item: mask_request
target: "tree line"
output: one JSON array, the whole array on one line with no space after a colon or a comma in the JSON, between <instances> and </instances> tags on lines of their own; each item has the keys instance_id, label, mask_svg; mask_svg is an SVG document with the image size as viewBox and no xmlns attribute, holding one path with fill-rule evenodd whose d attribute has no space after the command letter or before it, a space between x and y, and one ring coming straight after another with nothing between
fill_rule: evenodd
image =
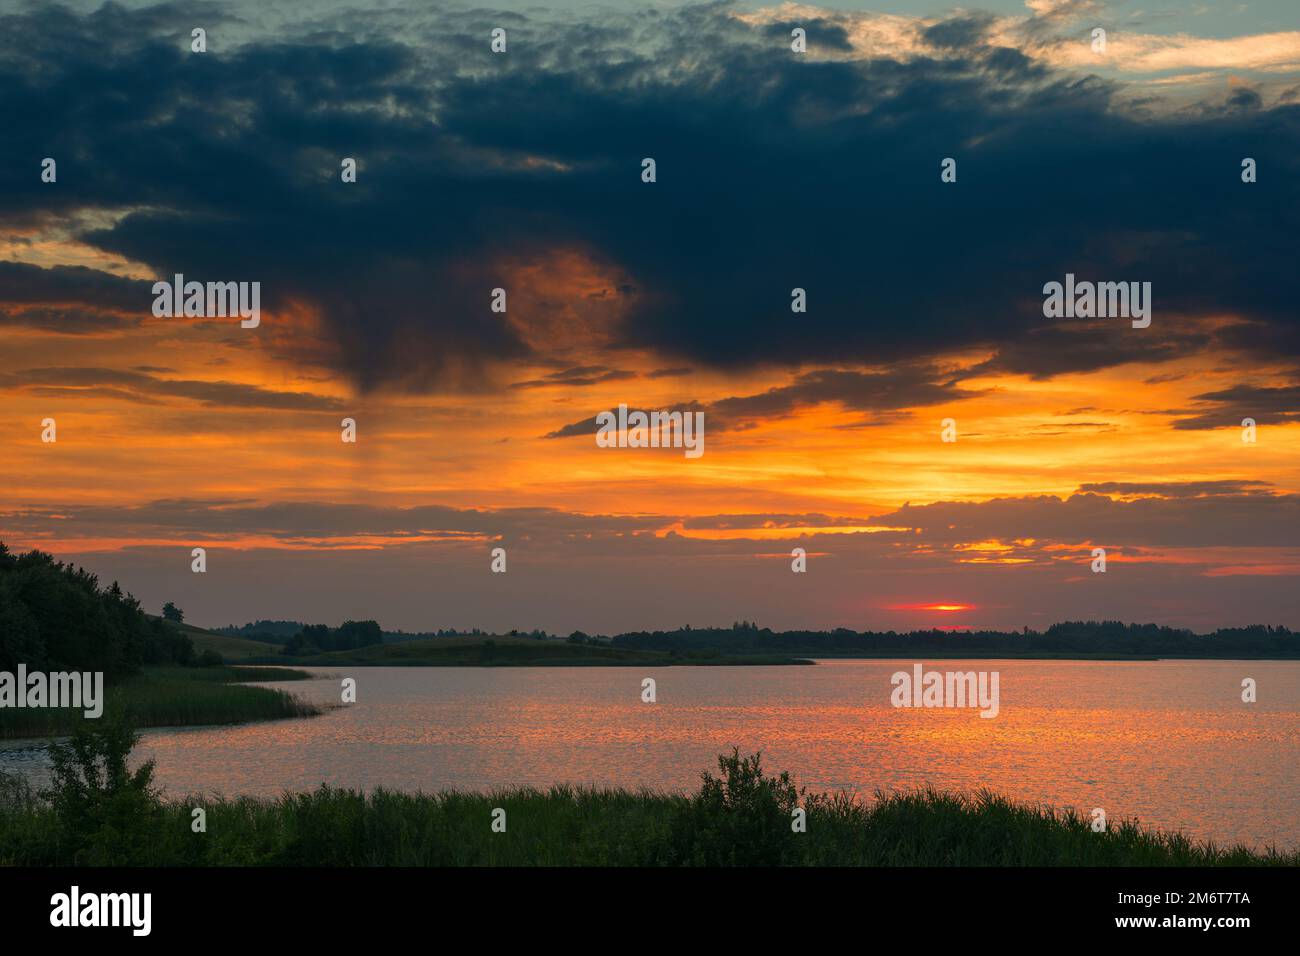
<instances>
[{"instance_id":1,"label":"tree line","mask_svg":"<svg viewBox=\"0 0 1300 956\"><path fill-rule=\"evenodd\" d=\"M0 541L0 670L13 672L20 662L33 670L53 671L72 670L103 672L109 679L134 674L145 664L193 664L196 655L190 638L162 620L144 615L139 602L114 581L108 588L100 588L97 576L83 569L56 560L52 555L36 550L13 555Z\"/></svg>"},{"instance_id":2,"label":"tree line","mask_svg":"<svg viewBox=\"0 0 1300 956\"><path fill-rule=\"evenodd\" d=\"M283 653L288 656L305 656L313 653L354 649L383 643L383 634L377 622L372 620L360 621L348 620L335 629L325 625L305 625L284 644Z\"/></svg>"},{"instance_id":3,"label":"tree line","mask_svg":"<svg viewBox=\"0 0 1300 956\"><path fill-rule=\"evenodd\" d=\"M1001 654L1112 654L1130 656L1220 658L1300 658L1300 638L1285 626L1254 625L1220 629L1206 634L1154 624L1127 624L1117 621L1070 621L1054 624L1042 632L1025 628L1020 631L981 630L977 631L923 630L907 632L855 631L841 628L830 631L773 631L744 620L728 628L683 628L671 631L633 632L616 635L611 642L616 647L662 651L708 650L725 653L772 653L838 656L866 656L891 653L946 652L977 657L995 657Z\"/></svg>"}]
</instances>

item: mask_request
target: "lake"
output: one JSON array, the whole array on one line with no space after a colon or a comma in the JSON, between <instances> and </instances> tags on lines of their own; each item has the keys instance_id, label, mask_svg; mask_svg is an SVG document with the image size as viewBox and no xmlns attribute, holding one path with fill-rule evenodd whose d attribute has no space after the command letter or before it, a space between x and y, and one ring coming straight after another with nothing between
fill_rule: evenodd
<instances>
[{"instance_id":1,"label":"lake","mask_svg":"<svg viewBox=\"0 0 1300 956\"><path fill-rule=\"evenodd\" d=\"M551 668L308 668L320 679L274 685L316 702L338 703L342 676L357 679L357 701L315 718L240 726L146 732L139 753L157 759L159 781L172 797L194 792L269 796L319 785L412 790L475 789L558 783L690 791L723 750L762 751L768 769L787 769L809 790L850 790L868 797L878 788L992 789L1018 799L1104 812L1112 820L1129 817L1205 839L1295 849L1300 843L1300 661L927 661L926 669L999 672L1000 710L991 720L974 709L894 708L890 703L892 673L911 670L913 661L854 660L793 667ZM43 777L44 753L10 747L0 752L0 767ZM1258 682L1258 703L1242 703L1241 683L1246 676ZM641 701L641 680L649 675L657 682L657 702Z\"/></svg>"}]
</instances>

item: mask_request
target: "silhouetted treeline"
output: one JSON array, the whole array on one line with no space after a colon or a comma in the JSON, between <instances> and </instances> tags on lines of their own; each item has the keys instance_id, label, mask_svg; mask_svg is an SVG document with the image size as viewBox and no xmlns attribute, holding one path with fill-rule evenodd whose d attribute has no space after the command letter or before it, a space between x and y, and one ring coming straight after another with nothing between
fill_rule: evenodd
<instances>
[{"instance_id":1,"label":"silhouetted treeline","mask_svg":"<svg viewBox=\"0 0 1300 956\"><path fill-rule=\"evenodd\" d=\"M302 631L305 625L299 621L259 620L240 626L226 626L210 629L215 633L278 645Z\"/></svg>"},{"instance_id":2,"label":"silhouetted treeline","mask_svg":"<svg viewBox=\"0 0 1300 956\"><path fill-rule=\"evenodd\" d=\"M101 671L112 678L137 672L143 664L190 664L195 655L190 638L162 620L145 616L137 600L122 591L116 582L102 590L95 575L55 560L51 555L35 550L14 556L0 541L0 670L13 672L19 662L34 670L66 670Z\"/></svg>"},{"instance_id":3,"label":"silhouetted treeline","mask_svg":"<svg viewBox=\"0 0 1300 956\"><path fill-rule=\"evenodd\" d=\"M383 635L376 621L352 621L348 620L336 629L325 625L306 625L284 645L283 651L286 655L297 656L323 651L349 650L383 643Z\"/></svg>"},{"instance_id":4,"label":"silhouetted treeline","mask_svg":"<svg viewBox=\"0 0 1300 956\"><path fill-rule=\"evenodd\" d=\"M395 643L409 641L425 641L445 637L472 637L487 636L488 632L475 628L469 630L448 628L440 629L433 631L423 632L383 631L383 638L386 643Z\"/></svg>"},{"instance_id":5,"label":"silhouetted treeline","mask_svg":"<svg viewBox=\"0 0 1300 956\"><path fill-rule=\"evenodd\" d=\"M274 620L260 620L242 625L230 625L211 629L216 633L278 645L285 644L286 639L292 639L309 627L317 629L325 625L308 625L298 621ZM448 628L425 632L381 631L382 641L386 643L429 640L442 637L485 636L489 633L476 628L469 630L461 630ZM547 637L544 631L533 631L528 636Z\"/></svg>"},{"instance_id":6,"label":"silhouetted treeline","mask_svg":"<svg viewBox=\"0 0 1300 956\"><path fill-rule=\"evenodd\" d=\"M1059 655L1082 654L1214 658L1300 658L1300 640L1289 628L1258 625L1223 629L1207 634L1152 624L1126 624L1117 621L1056 623L1044 631L964 631L860 632L844 629L829 631L774 631L743 621L731 627L624 633L612 638L613 646L658 651L710 650L725 653L770 653L836 656L864 656L933 652L985 657L1028 654Z\"/></svg>"}]
</instances>

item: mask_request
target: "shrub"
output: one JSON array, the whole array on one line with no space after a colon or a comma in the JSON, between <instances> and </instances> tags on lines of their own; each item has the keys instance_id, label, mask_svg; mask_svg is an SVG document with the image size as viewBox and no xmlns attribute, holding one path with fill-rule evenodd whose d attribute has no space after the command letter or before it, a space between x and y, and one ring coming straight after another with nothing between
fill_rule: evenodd
<instances>
[{"instance_id":1,"label":"shrub","mask_svg":"<svg viewBox=\"0 0 1300 956\"><path fill-rule=\"evenodd\" d=\"M718 757L720 778L703 771L701 788L687 803L674 828L674 847L681 863L711 866L774 866L795 862L801 849L792 830L793 813L805 792L795 787L787 771L776 777L766 776L761 768L761 753L741 758L737 747L731 754Z\"/></svg>"},{"instance_id":2,"label":"shrub","mask_svg":"<svg viewBox=\"0 0 1300 956\"><path fill-rule=\"evenodd\" d=\"M83 725L67 742L49 746L52 765L52 785L45 795L55 811L61 838L70 846L72 863L83 865L119 865L145 856L149 833L160 810L159 793L153 786L154 763L151 759L132 772L128 766L128 755L141 738L123 719L106 717Z\"/></svg>"}]
</instances>

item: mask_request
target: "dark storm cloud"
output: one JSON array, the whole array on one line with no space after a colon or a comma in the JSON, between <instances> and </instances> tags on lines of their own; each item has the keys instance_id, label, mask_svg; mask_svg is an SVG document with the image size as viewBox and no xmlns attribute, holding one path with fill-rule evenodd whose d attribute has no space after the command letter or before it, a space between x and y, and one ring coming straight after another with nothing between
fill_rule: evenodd
<instances>
[{"instance_id":1,"label":"dark storm cloud","mask_svg":"<svg viewBox=\"0 0 1300 956\"><path fill-rule=\"evenodd\" d=\"M1050 71L1016 51L989 45L979 17L961 16L928 28L933 57L848 63L791 55L786 37L736 21L721 4L576 24L538 13L512 25L510 54L494 57L472 20L449 20L449 29L352 40L343 27L225 47L214 7L208 55L190 55L183 40L195 18L189 6L130 11L109 4L85 17L56 9L8 16L0 26L0 149L15 159L0 180L0 213L25 222L91 205L137 211L84 239L168 274L262 281L264 309L299 300L319 309L339 349L335 360L358 387L428 390L479 381L485 364L545 350L518 332L547 307L539 292L511 288L511 324L488 312L488 290L507 281L502 262L559 249L588 250L629 278L616 344L645 347L692 367L818 362L884 364L975 344L1003 349L1002 366L1040 375L1181 353L1198 345L1171 318L1232 312L1253 320L1270 348L1296 355L1294 241L1300 204L1300 107L1248 108L1247 98L1171 117L1152 117L1121 105L1115 84ZM1106 328L1100 341L1065 360L1026 335L1042 325L1042 286L1072 271L1081 279L1153 282L1154 316L1149 330ZM60 158L58 185L38 182L40 157ZM342 156L359 158L359 183L339 183ZM1260 182L1239 182L1242 155L1259 160ZM958 159L958 183L939 182L941 158ZM808 314L790 314L793 287L807 289ZM640 182L640 160L657 159L658 183Z\"/></svg>"},{"instance_id":2,"label":"dark storm cloud","mask_svg":"<svg viewBox=\"0 0 1300 956\"><path fill-rule=\"evenodd\" d=\"M0 304L28 304L56 301L92 304L101 308L129 310L138 309L141 299L149 295L150 283L115 276L82 266L60 266L45 268L23 263L0 261Z\"/></svg>"},{"instance_id":3,"label":"dark storm cloud","mask_svg":"<svg viewBox=\"0 0 1300 956\"><path fill-rule=\"evenodd\" d=\"M853 49L847 32L844 27L828 19L804 17L798 20L772 22L764 26L762 30L763 34L778 44L784 42L788 51L793 40L792 30L797 27L806 30L807 49L811 51L829 50L847 52Z\"/></svg>"},{"instance_id":4,"label":"dark storm cloud","mask_svg":"<svg viewBox=\"0 0 1300 956\"><path fill-rule=\"evenodd\" d=\"M23 263L0 261L0 326L24 326L70 334L95 333L137 325L147 312L140 305L149 302L150 283L120 277L81 266L61 266L45 268Z\"/></svg>"},{"instance_id":5,"label":"dark storm cloud","mask_svg":"<svg viewBox=\"0 0 1300 956\"><path fill-rule=\"evenodd\" d=\"M1227 104L1230 109L1237 110L1258 110L1263 104L1262 98L1258 92L1248 88L1243 87L1235 90L1227 97Z\"/></svg>"}]
</instances>

